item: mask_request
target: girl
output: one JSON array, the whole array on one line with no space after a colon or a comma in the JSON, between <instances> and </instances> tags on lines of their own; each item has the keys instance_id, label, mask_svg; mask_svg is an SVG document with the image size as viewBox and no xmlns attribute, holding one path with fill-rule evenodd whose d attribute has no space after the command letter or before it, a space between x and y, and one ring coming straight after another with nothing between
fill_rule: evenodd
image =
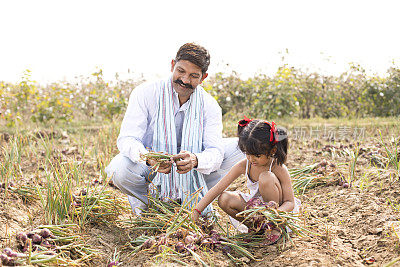
<instances>
[{"instance_id":1,"label":"girl","mask_svg":"<svg viewBox=\"0 0 400 267\"><path fill-rule=\"evenodd\" d=\"M218 205L233 218L232 223L237 227L243 219L235 215L244 210L247 202L251 199L258 198L273 205L280 210L289 212L294 210L296 205L289 172L284 164L287 157L288 141L286 132L282 129L277 129L275 123L259 120L250 120L246 116L244 120L239 121L238 130L239 141L238 144L241 151L246 154L246 158L234 165L230 171L212 188L207 193L196 206L192 214L192 219L196 221L201 213L213 200L219 196L218 201ZM245 174L250 194L224 191L232 182L242 174ZM272 238L274 242L280 237L280 233L276 229ZM242 231L246 232L248 228L240 224Z\"/></svg>"}]
</instances>

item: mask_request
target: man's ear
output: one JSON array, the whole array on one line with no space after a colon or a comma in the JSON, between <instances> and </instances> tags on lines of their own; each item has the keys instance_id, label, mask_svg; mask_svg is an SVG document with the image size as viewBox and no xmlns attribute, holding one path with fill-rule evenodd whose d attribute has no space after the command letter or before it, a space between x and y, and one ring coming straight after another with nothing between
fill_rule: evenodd
<instances>
[{"instance_id":1,"label":"man's ear","mask_svg":"<svg viewBox=\"0 0 400 267\"><path fill-rule=\"evenodd\" d=\"M176 62L174 59L172 59L171 64L171 72L173 72Z\"/></svg>"},{"instance_id":2,"label":"man's ear","mask_svg":"<svg viewBox=\"0 0 400 267\"><path fill-rule=\"evenodd\" d=\"M207 76L208 78L208 73L204 73L202 76L201 81L202 83L203 81Z\"/></svg>"}]
</instances>

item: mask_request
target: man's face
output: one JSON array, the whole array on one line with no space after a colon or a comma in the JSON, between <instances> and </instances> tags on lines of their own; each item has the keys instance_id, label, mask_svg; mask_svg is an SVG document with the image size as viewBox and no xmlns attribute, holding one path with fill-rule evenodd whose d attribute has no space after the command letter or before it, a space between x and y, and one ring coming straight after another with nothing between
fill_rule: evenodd
<instances>
[{"instance_id":1,"label":"man's face","mask_svg":"<svg viewBox=\"0 0 400 267\"><path fill-rule=\"evenodd\" d=\"M186 60L180 60L177 62L174 60L172 60L171 67L173 87L178 94L180 99L187 101L194 90L207 76L207 73L203 74L200 67Z\"/></svg>"}]
</instances>

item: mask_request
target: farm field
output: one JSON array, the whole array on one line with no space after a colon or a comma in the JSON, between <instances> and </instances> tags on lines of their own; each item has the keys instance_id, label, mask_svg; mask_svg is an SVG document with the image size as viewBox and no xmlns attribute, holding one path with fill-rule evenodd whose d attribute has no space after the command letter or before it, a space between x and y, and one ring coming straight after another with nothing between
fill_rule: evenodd
<instances>
[{"instance_id":1,"label":"farm field","mask_svg":"<svg viewBox=\"0 0 400 267\"><path fill-rule=\"evenodd\" d=\"M187 1L38 1L0 1L0 25L7 25L1 30L0 69L0 266L208 266L378 267L400 266L400 39L398 33L400 1L204 1L200 3ZM218 184L218 179L232 166L231 172ZM247 154L247 165L235 145ZM225 160L219 165L220 151Z\"/></svg>"},{"instance_id":2,"label":"farm field","mask_svg":"<svg viewBox=\"0 0 400 267\"><path fill-rule=\"evenodd\" d=\"M168 229L178 231L174 225L156 230L139 226L138 219L133 216L125 195L113 186L104 173L104 168L117 153L116 143L121 118L100 125L81 122L37 127L30 123L11 128L0 128L0 183L0 250L8 247L25 255L14 259L22 265L72 265L105 266L111 262L119 262L120 266L155 265L161 264L188 265L230 266L235 264L257 266L387 266L400 264L400 138L400 120L389 118L339 119L299 119L289 118L275 121L289 130L290 148L287 167L291 170L296 195L302 202L299 217L301 225L313 233L301 236L291 233L293 243L280 241L275 245L245 247L250 256L234 250L230 253L214 247L199 247L191 253L186 252L176 253L173 239L146 249L143 245L144 237L155 236L160 243L160 234ZM219 209L218 224L222 226L213 228L222 236L236 234L228 222L227 216ZM237 118L224 120L224 137L234 136ZM35 234L40 240L40 246L36 246L33 238L30 245L16 238L18 233ZM228 190L246 190L245 180L242 176ZM52 233L50 237L43 236L42 228L48 228Z\"/></svg>"}]
</instances>

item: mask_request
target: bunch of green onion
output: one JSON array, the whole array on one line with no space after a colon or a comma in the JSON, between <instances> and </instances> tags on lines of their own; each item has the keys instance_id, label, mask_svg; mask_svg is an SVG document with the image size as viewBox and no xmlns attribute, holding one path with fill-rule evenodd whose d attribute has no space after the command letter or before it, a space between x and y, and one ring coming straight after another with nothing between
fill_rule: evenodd
<instances>
[{"instance_id":1,"label":"bunch of green onion","mask_svg":"<svg viewBox=\"0 0 400 267\"><path fill-rule=\"evenodd\" d=\"M301 221L298 216L299 215L289 212L281 211L262 202L260 205L252 205L236 215L239 217L243 217L242 223L246 224L252 222L250 223L258 228L256 229L250 229L256 231L249 231L249 233L238 234L232 238L242 245L250 247L261 246L265 243L266 238L265 234L269 234L270 229L269 225L273 225L273 228L279 231L283 240L282 246L285 247L288 240L292 244L294 244L292 239L289 233L292 232L299 236L306 236L306 233L313 233L301 225Z\"/></svg>"},{"instance_id":2,"label":"bunch of green onion","mask_svg":"<svg viewBox=\"0 0 400 267\"><path fill-rule=\"evenodd\" d=\"M84 243L84 237L77 234L79 227L75 224L66 224L62 225L43 225L27 233L23 232L18 233L16 237L18 242L18 249L22 252L17 252L8 248L4 250L4 254L1 255L1 259L4 265L25 265L36 264L41 265L45 264L66 265L75 265L87 263L91 258L95 256L98 251L91 248Z\"/></svg>"},{"instance_id":3,"label":"bunch of green onion","mask_svg":"<svg viewBox=\"0 0 400 267\"><path fill-rule=\"evenodd\" d=\"M217 218L212 216L208 218L202 217L196 223L191 220L191 215L192 211L189 206L190 201L197 198L198 192L191 196L192 199L182 204L175 201L164 202L157 197L149 196L149 202L148 209L143 211L140 217L135 217L123 222L136 230L144 230L145 234L131 240L129 246L132 250L133 256L142 251L146 251L154 254L156 258L166 254L174 261L182 264L181 260L185 258L192 258L201 265L207 265L201 256L201 251L213 251L220 250L232 260L237 263L240 262L239 258L244 256L252 260L256 260L254 256L245 248L237 244L235 240L229 240L213 228ZM237 258L233 254L237 254L241 257Z\"/></svg>"},{"instance_id":4,"label":"bunch of green onion","mask_svg":"<svg viewBox=\"0 0 400 267\"><path fill-rule=\"evenodd\" d=\"M153 172L157 172L160 166L164 163L173 162L172 157L173 155L166 153L162 152L158 152L150 151L148 153L140 155L141 160L146 161L150 159L156 161L156 164L152 166L152 170Z\"/></svg>"}]
</instances>

